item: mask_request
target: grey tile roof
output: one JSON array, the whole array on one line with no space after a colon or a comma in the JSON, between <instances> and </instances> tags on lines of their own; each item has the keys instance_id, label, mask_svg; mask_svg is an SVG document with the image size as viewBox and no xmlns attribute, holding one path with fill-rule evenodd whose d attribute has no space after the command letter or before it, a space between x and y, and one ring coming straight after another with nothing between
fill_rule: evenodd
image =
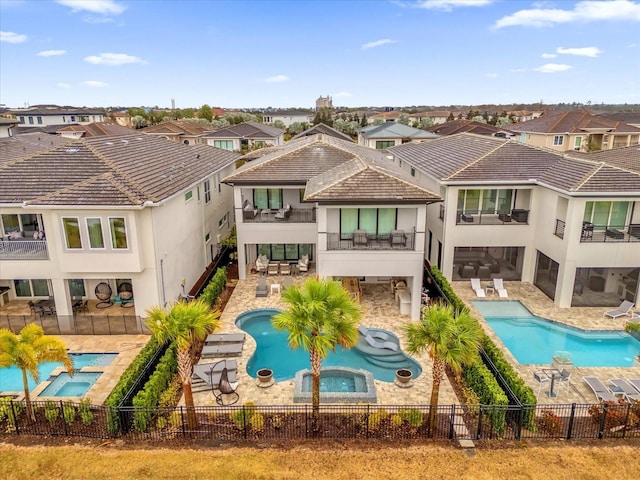
<instances>
[{"instance_id":1,"label":"grey tile roof","mask_svg":"<svg viewBox=\"0 0 640 480\"><path fill-rule=\"evenodd\" d=\"M111 122L95 122L85 125L68 125L65 127L61 128L56 132L64 132L68 131L83 132L84 137L100 136L119 135L133 134L136 130Z\"/></svg>"},{"instance_id":2,"label":"grey tile roof","mask_svg":"<svg viewBox=\"0 0 640 480\"><path fill-rule=\"evenodd\" d=\"M0 164L0 203L26 203L36 205L140 205L147 201L156 202L163 200L232 163L239 158L238 154L204 145L188 146L163 139L140 134L122 136L88 138L69 142L65 145L9 162Z\"/></svg>"},{"instance_id":3,"label":"grey tile roof","mask_svg":"<svg viewBox=\"0 0 640 480\"><path fill-rule=\"evenodd\" d=\"M424 143L403 145L390 148L388 152L441 182L449 183L453 182L478 183L537 183L551 186L570 193L640 193L640 149L631 147L612 153L602 152L598 154L558 153L509 140L462 133Z\"/></svg>"},{"instance_id":4,"label":"grey tile roof","mask_svg":"<svg viewBox=\"0 0 640 480\"><path fill-rule=\"evenodd\" d=\"M294 136L291 140L295 140L299 138L305 137L310 135L319 134L319 133L329 135L334 137L340 139L353 142L353 139L348 135L338 131L331 127L322 123L320 123Z\"/></svg>"},{"instance_id":5,"label":"grey tile roof","mask_svg":"<svg viewBox=\"0 0 640 480\"><path fill-rule=\"evenodd\" d=\"M201 135L205 138L239 138L262 139L270 139L275 138L284 133L284 130L267 125L254 122L245 122L240 124L234 125Z\"/></svg>"},{"instance_id":6,"label":"grey tile roof","mask_svg":"<svg viewBox=\"0 0 640 480\"><path fill-rule=\"evenodd\" d=\"M64 138L59 136L42 133L29 133L0 139L0 165L16 160L27 157L36 153L48 150L72 142L72 139Z\"/></svg>"},{"instance_id":7,"label":"grey tile roof","mask_svg":"<svg viewBox=\"0 0 640 480\"><path fill-rule=\"evenodd\" d=\"M433 125L425 129L427 130L440 135L451 135L464 132L473 133L483 135L492 135L499 132L508 132L511 130L472 120L460 119L462 120L455 120L444 123Z\"/></svg>"},{"instance_id":8,"label":"grey tile roof","mask_svg":"<svg viewBox=\"0 0 640 480\"><path fill-rule=\"evenodd\" d=\"M431 132L430 132L394 122L386 122L379 125L371 125L360 129L360 132L363 137L371 139L380 138L403 138L426 139L434 139L439 136Z\"/></svg>"},{"instance_id":9,"label":"grey tile roof","mask_svg":"<svg viewBox=\"0 0 640 480\"><path fill-rule=\"evenodd\" d=\"M179 120L168 120L155 125L154 125L141 129L141 132L148 134L167 135L201 135L209 132L213 130L213 127L209 125L203 125L195 121Z\"/></svg>"}]
</instances>

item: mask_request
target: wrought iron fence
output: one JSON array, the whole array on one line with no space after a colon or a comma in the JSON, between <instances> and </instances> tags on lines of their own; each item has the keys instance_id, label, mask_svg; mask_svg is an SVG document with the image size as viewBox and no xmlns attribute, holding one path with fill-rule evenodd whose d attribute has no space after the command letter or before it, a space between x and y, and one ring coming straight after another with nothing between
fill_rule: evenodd
<instances>
[{"instance_id":1,"label":"wrought iron fence","mask_svg":"<svg viewBox=\"0 0 640 480\"><path fill-rule=\"evenodd\" d=\"M133 315L81 315L69 316L66 323L57 315L32 315L0 315L0 328L6 328L16 333L29 323L39 324L48 335L111 335L134 334L146 334L150 333L139 316Z\"/></svg>"}]
</instances>

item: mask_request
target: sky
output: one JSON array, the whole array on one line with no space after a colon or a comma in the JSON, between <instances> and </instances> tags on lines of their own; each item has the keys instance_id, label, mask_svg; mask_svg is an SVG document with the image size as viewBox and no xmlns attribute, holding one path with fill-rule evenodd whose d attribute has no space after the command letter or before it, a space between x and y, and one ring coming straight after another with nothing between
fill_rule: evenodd
<instances>
[{"instance_id":1,"label":"sky","mask_svg":"<svg viewBox=\"0 0 640 480\"><path fill-rule=\"evenodd\" d=\"M177 108L198 107L204 103L225 108L312 108L318 96L332 95L334 106L432 106L529 103L640 103L640 1L623 0L589 1L455 0L234 1L60 0L0 0L0 104L15 108L44 103L79 106L170 106L173 97Z\"/></svg>"}]
</instances>

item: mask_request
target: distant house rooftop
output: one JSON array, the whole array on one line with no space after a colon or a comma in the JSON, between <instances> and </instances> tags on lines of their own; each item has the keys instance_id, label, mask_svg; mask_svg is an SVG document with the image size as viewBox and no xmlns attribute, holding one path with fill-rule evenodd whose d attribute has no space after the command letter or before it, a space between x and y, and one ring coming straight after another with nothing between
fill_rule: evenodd
<instances>
[{"instance_id":1,"label":"distant house rooftop","mask_svg":"<svg viewBox=\"0 0 640 480\"><path fill-rule=\"evenodd\" d=\"M429 131L441 135L451 135L464 132L480 134L481 135L494 135L497 133L513 133L508 129L499 127L484 123L471 120L461 119L463 120L455 120L444 123L431 126L425 129Z\"/></svg>"},{"instance_id":2,"label":"distant house rooftop","mask_svg":"<svg viewBox=\"0 0 640 480\"><path fill-rule=\"evenodd\" d=\"M234 125L220 129L216 131L203 134L202 138L225 138L223 139L235 138L244 139L242 138L263 139L268 139L277 137L286 131L269 125L261 124L257 122L245 122L240 124Z\"/></svg>"},{"instance_id":3,"label":"distant house rooftop","mask_svg":"<svg viewBox=\"0 0 640 480\"><path fill-rule=\"evenodd\" d=\"M399 138L422 139L434 139L439 137L434 133L430 132L394 122L391 122L378 125L370 125L359 130L363 137L370 139L382 138L387 139Z\"/></svg>"},{"instance_id":4,"label":"distant house rooftop","mask_svg":"<svg viewBox=\"0 0 640 480\"><path fill-rule=\"evenodd\" d=\"M135 132L135 130L110 122L96 122L85 125L68 125L56 131L64 136L64 132L82 132L82 137L94 137L99 136L120 135L131 134Z\"/></svg>"},{"instance_id":5,"label":"distant house rooftop","mask_svg":"<svg viewBox=\"0 0 640 480\"><path fill-rule=\"evenodd\" d=\"M353 142L353 140L350 136L339 131L322 123L320 123L294 136L291 140L294 140L308 136L318 134L323 134L331 136L340 139Z\"/></svg>"},{"instance_id":6,"label":"distant house rooftop","mask_svg":"<svg viewBox=\"0 0 640 480\"><path fill-rule=\"evenodd\" d=\"M593 132L600 133L604 132L629 133L635 133L640 132L640 128L632 126L622 122L591 114L585 110L573 110L571 111L555 111L534 119L519 124L515 124L509 127L513 132L522 132L548 134L589 133Z\"/></svg>"}]
</instances>

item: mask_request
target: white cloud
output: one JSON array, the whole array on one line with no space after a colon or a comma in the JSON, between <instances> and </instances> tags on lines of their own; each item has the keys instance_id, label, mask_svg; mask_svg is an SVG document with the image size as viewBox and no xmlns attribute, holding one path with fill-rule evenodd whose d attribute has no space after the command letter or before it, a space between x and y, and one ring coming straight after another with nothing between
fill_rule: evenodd
<instances>
[{"instance_id":1,"label":"white cloud","mask_svg":"<svg viewBox=\"0 0 640 480\"><path fill-rule=\"evenodd\" d=\"M549 63L533 69L534 70L543 73L553 73L566 71L574 67L570 66L572 65L560 64Z\"/></svg>"},{"instance_id":2,"label":"white cloud","mask_svg":"<svg viewBox=\"0 0 640 480\"><path fill-rule=\"evenodd\" d=\"M548 53L544 53L540 56L543 58L547 59L556 58L557 56L557 54Z\"/></svg>"},{"instance_id":3,"label":"white cloud","mask_svg":"<svg viewBox=\"0 0 640 480\"><path fill-rule=\"evenodd\" d=\"M39 52L35 55L45 57L59 56L64 55L66 54L66 50L47 50Z\"/></svg>"},{"instance_id":4,"label":"white cloud","mask_svg":"<svg viewBox=\"0 0 640 480\"><path fill-rule=\"evenodd\" d=\"M638 44L634 43L630 44L626 47L629 48L637 48L638 46Z\"/></svg>"},{"instance_id":5,"label":"white cloud","mask_svg":"<svg viewBox=\"0 0 640 480\"><path fill-rule=\"evenodd\" d=\"M288 76L284 75L274 75L276 76L267 77L267 78L263 80L268 83L278 83L285 82L290 80Z\"/></svg>"},{"instance_id":6,"label":"white cloud","mask_svg":"<svg viewBox=\"0 0 640 480\"><path fill-rule=\"evenodd\" d=\"M464 7L482 7L491 4L495 0L424 0L415 5L419 8L439 10L447 11L451 11L455 8Z\"/></svg>"},{"instance_id":7,"label":"white cloud","mask_svg":"<svg viewBox=\"0 0 640 480\"><path fill-rule=\"evenodd\" d=\"M73 12L84 11L105 15L116 15L125 11L126 7L112 0L57 0L57 3L71 8Z\"/></svg>"},{"instance_id":8,"label":"white cloud","mask_svg":"<svg viewBox=\"0 0 640 480\"><path fill-rule=\"evenodd\" d=\"M339 91L341 92L335 93L332 96L332 97L337 98L343 98L350 97L353 95L349 92L343 91Z\"/></svg>"},{"instance_id":9,"label":"white cloud","mask_svg":"<svg viewBox=\"0 0 640 480\"><path fill-rule=\"evenodd\" d=\"M27 41L28 37L23 34L18 34L14 32L0 31L0 42L15 43L22 43Z\"/></svg>"},{"instance_id":10,"label":"white cloud","mask_svg":"<svg viewBox=\"0 0 640 480\"><path fill-rule=\"evenodd\" d=\"M512 26L521 26L544 27L573 22L590 22L612 20L640 21L640 4L627 0L595 1L589 0L575 3L573 10L564 10L556 8L537 8L525 10L521 10L500 19L494 24L495 29Z\"/></svg>"},{"instance_id":11,"label":"white cloud","mask_svg":"<svg viewBox=\"0 0 640 480\"><path fill-rule=\"evenodd\" d=\"M106 87L108 84L101 81L89 80L81 83L80 85L90 87L94 87L98 88L102 87Z\"/></svg>"},{"instance_id":12,"label":"white cloud","mask_svg":"<svg viewBox=\"0 0 640 480\"><path fill-rule=\"evenodd\" d=\"M388 44L397 43L397 41L396 40L388 39L382 39L376 41L370 42L362 45L360 49L365 50L377 47Z\"/></svg>"},{"instance_id":13,"label":"white cloud","mask_svg":"<svg viewBox=\"0 0 640 480\"><path fill-rule=\"evenodd\" d=\"M485 73L484 76L487 78L497 78L498 76L498 74L493 72L489 73Z\"/></svg>"},{"instance_id":14,"label":"white cloud","mask_svg":"<svg viewBox=\"0 0 640 480\"><path fill-rule=\"evenodd\" d=\"M118 66L128 64L137 64L135 63L143 64L147 62L136 56L126 54L116 53L101 53L103 54L85 57L84 60L89 63L99 65L114 66Z\"/></svg>"},{"instance_id":15,"label":"white cloud","mask_svg":"<svg viewBox=\"0 0 640 480\"><path fill-rule=\"evenodd\" d=\"M60 83L56 83L56 86L60 88L68 89L71 88L71 85L67 83L63 82L58 82Z\"/></svg>"},{"instance_id":16,"label":"white cloud","mask_svg":"<svg viewBox=\"0 0 640 480\"><path fill-rule=\"evenodd\" d=\"M599 56L603 51L596 47L568 48L558 47L555 51L559 54L573 55L580 56L584 56L594 58Z\"/></svg>"}]
</instances>

